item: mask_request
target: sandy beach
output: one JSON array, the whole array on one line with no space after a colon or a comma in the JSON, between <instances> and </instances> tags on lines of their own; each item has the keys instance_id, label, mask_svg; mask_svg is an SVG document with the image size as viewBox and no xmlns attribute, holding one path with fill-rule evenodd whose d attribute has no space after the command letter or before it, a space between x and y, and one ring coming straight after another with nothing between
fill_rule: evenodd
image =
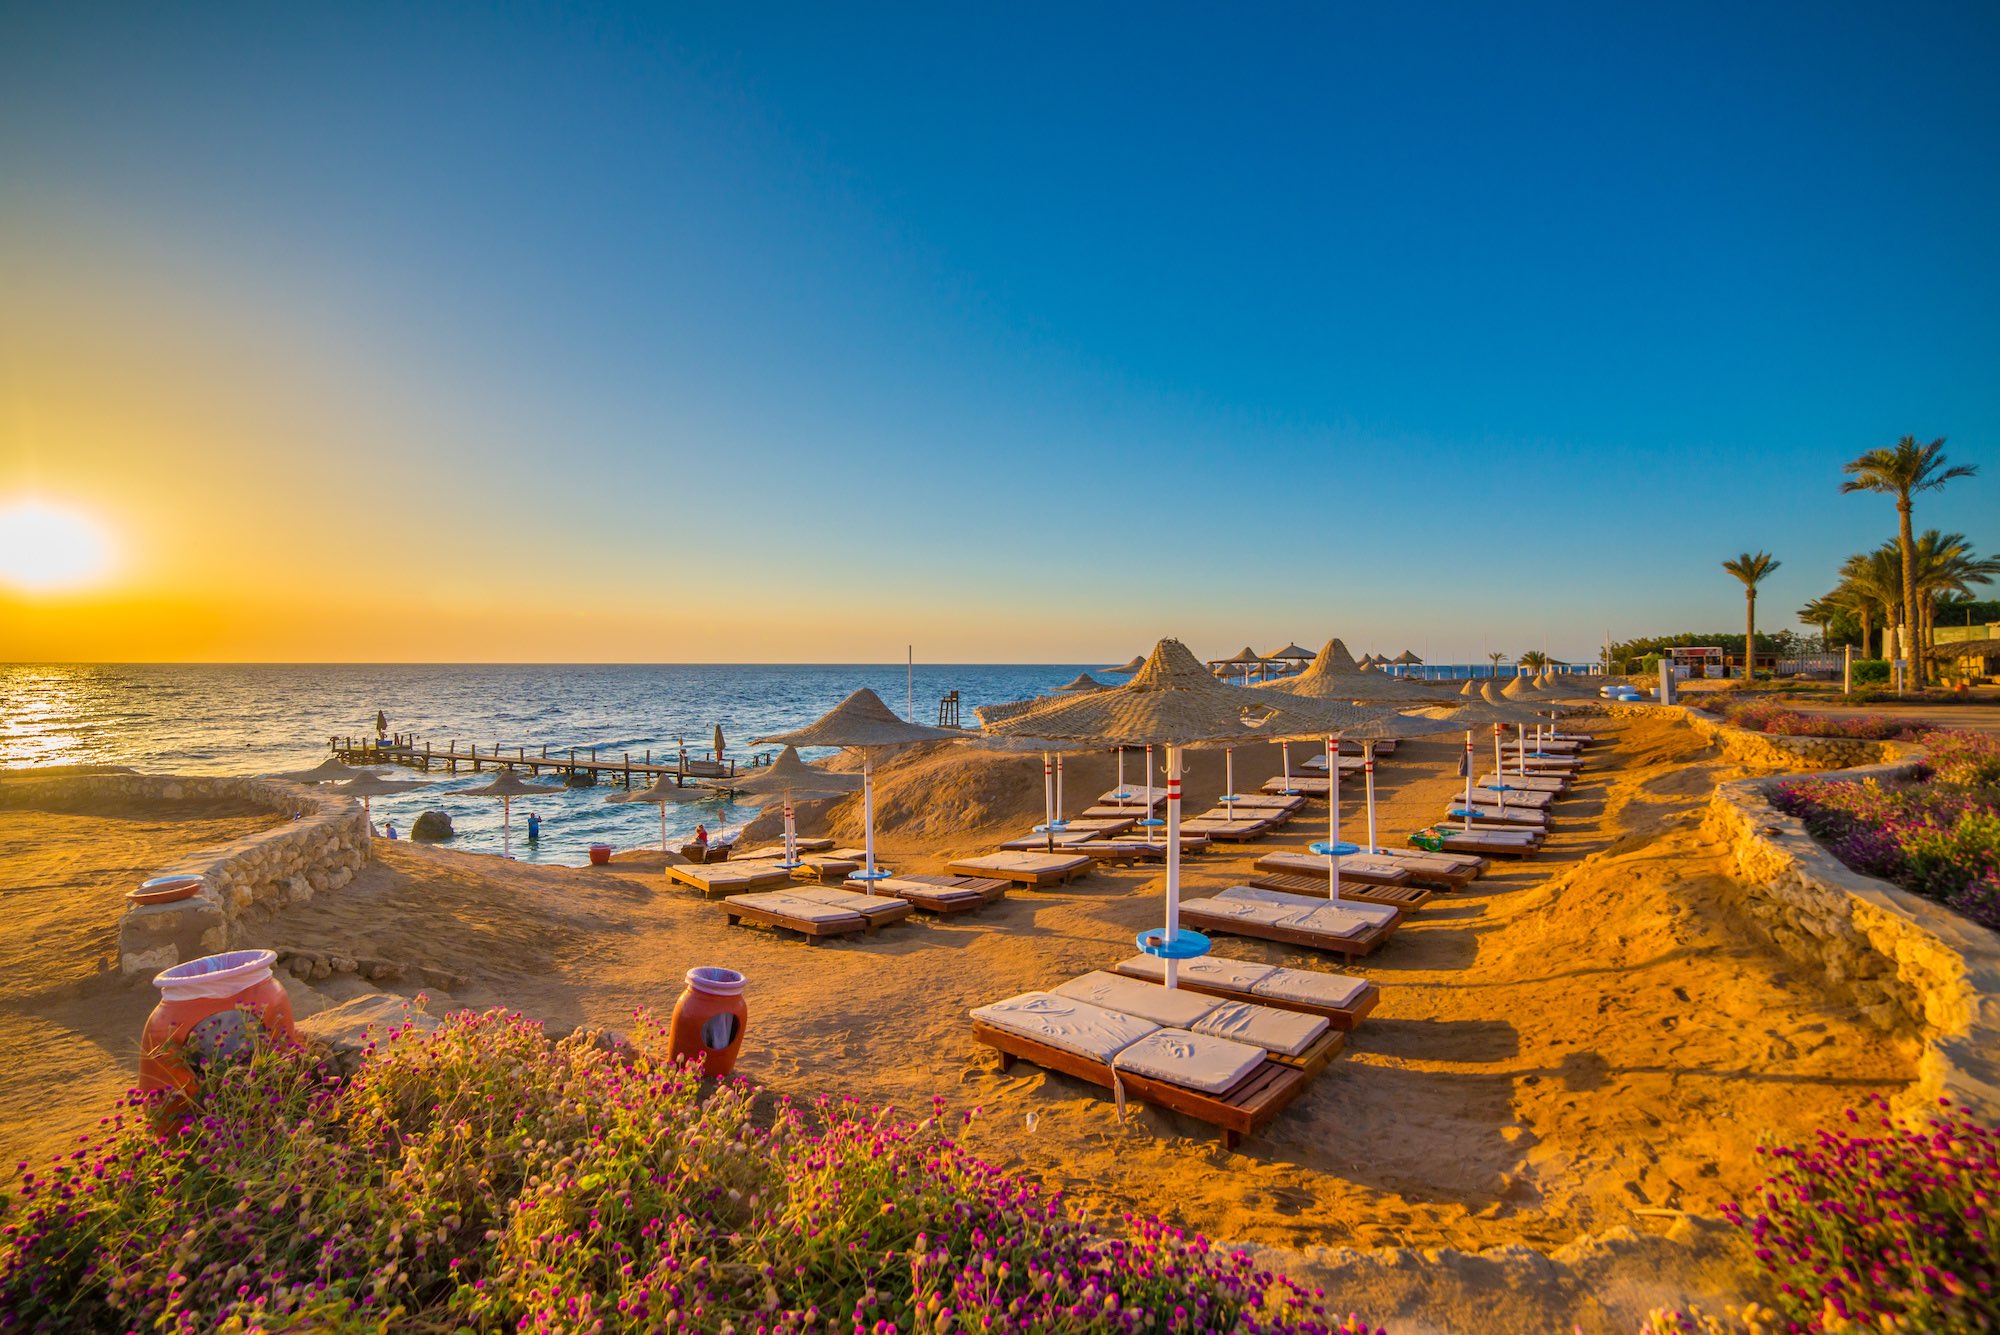
<instances>
[{"instance_id":1,"label":"sandy beach","mask_svg":"<svg viewBox=\"0 0 2000 1335\"><path fill-rule=\"evenodd\" d=\"M665 882L660 852L630 851L602 869L532 868L489 856L377 840L375 862L349 886L289 911L265 944L389 960L432 980L430 1010L508 1006L558 1027L625 1027L634 1008L670 1009L686 967L723 963L750 976L751 1027L739 1073L778 1094L846 1096L922 1114L937 1095L953 1110L980 1109L967 1138L979 1152L1061 1190L1092 1213L1153 1212L1221 1239L1323 1257L1328 1248L1556 1248L1612 1229L1665 1234L1679 1213L1707 1214L1756 1180L1755 1144L1803 1134L1871 1092L1892 1093L1911 1077L1913 1057L1749 940L1726 908L1724 860L1698 827L1712 786L1741 774L1686 729L1661 720L1592 721L1603 739L1541 859L1508 865L1418 911L1383 951L1348 970L1380 983L1383 1001L1339 1059L1264 1133L1228 1152L1206 1126L1133 1103L1122 1120L1102 1090L1022 1063L1007 1074L969 1035L969 1008L1112 964L1162 912L1158 870L1105 869L1057 890L1015 892L985 911L812 947L768 930L726 926L721 907ZM217 811L54 813L0 811L0 877L35 930L7 935L3 1017L17 1057L0 1076L0 1140L9 1163L53 1153L100 1115L130 1079L152 988L101 972L123 889L179 852L234 837L267 818ZM899 870L926 871L1025 831L1040 812L1040 761L942 747L903 756L877 771L881 858ZM1378 776L1384 841L1434 819L1455 787L1456 742L1404 743ZM1247 879L1254 857L1322 835L1323 808L1273 836L1187 860L1188 897ZM374 989L348 974L310 984L287 979L301 1016ZM1225 937L1221 954L1299 967L1336 967L1308 951ZM806 807L805 830L859 838L858 800ZM1112 786L1110 758L1071 758L1068 792L1088 795ZM1198 805L1221 790L1221 753L1195 752L1188 795ZM1239 788L1277 772L1275 746L1237 749Z\"/></svg>"}]
</instances>

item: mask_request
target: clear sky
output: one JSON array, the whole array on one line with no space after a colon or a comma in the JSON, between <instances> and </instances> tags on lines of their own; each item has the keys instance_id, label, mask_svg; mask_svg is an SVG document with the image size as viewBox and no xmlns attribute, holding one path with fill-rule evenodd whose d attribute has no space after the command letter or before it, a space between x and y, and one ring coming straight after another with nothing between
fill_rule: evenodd
<instances>
[{"instance_id":1,"label":"clear sky","mask_svg":"<svg viewBox=\"0 0 2000 1335\"><path fill-rule=\"evenodd\" d=\"M0 507L30 497L88 516L110 539L109 568L66 590L0 589L0 659L885 660L1118 661L1170 632L1213 654L1341 634L1356 648L1448 659L1541 647L1578 657L1612 634L1739 626L1742 590L1717 564L1747 547L1782 558L1760 604L1770 626L1831 585L1839 558L1891 534L1889 501L1837 494L1842 461L1910 433L1983 470L1919 510L1917 518L2000 545L2000 6L1960 5L633 6L11 4L0 5Z\"/></svg>"}]
</instances>

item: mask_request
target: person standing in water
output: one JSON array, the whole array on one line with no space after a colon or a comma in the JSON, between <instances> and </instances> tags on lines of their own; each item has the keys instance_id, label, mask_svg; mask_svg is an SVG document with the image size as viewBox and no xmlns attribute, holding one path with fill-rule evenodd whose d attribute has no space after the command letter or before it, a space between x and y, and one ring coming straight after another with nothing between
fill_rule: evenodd
<instances>
[{"instance_id":1,"label":"person standing in water","mask_svg":"<svg viewBox=\"0 0 2000 1335\"><path fill-rule=\"evenodd\" d=\"M388 726L385 712L378 709L376 721L376 726L379 742L386 739Z\"/></svg>"},{"instance_id":2,"label":"person standing in water","mask_svg":"<svg viewBox=\"0 0 2000 1335\"><path fill-rule=\"evenodd\" d=\"M527 838L530 843L538 842L541 824L538 813L531 812L527 819Z\"/></svg>"}]
</instances>

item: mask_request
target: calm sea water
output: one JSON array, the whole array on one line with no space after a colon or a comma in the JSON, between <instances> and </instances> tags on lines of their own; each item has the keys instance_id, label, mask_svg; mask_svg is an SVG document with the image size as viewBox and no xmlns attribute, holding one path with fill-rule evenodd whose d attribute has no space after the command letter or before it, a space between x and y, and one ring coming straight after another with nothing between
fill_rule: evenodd
<instances>
[{"instance_id":1,"label":"calm sea water","mask_svg":"<svg viewBox=\"0 0 2000 1335\"><path fill-rule=\"evenodd\" d=\"M111 762L154 772L257 774L310 767L327 757L328 737L372 735L378 709L387 715L391 730L431 741L562 751L596 745L603 760L651 749L656 759L675 752L683 739L693 755L706 753L719 723L730 756L748 758L750 739L804 725L859 687L871 687L899 714L907 707L905 668L897 665L432 666L290 665L0 665L0 767ZM594 841L623 848L658 845L659 808L605 802L619 787L568 790L514 805L514 856L526 860L581 864ZM941 694L957 689L968 725L975 706L1039 695L1098 665L918 665L915 670L915 716L934 723ZM460 794L491 780L488 773L445 776L425 788L372 801L376 822L393 819L402 832L423 809L445 809L458 832L454 847L497 852L501 845L501 806L496 800ZM746 823L756 810L715 801L667 807L668 837L677 840L701 821L712 831ZM542 838L527 845L522 824L529 808L542 816Z\"/></svg>"}]
</instances>

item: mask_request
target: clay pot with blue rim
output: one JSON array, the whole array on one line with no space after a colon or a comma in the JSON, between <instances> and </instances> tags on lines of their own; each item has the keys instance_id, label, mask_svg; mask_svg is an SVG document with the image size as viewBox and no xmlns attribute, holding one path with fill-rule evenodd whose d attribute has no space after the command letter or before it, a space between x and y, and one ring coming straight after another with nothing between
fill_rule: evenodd
<instances>
[{"instance_id":1,"label":"clay pot with blue rim","mask_svg":"<svg viewBox=\"0 0 2000 1335\"><path fill-rule=\"evenodd\" d=\"M669 1034L670 1051L675 1058L691 1062L700 1061L707 1076L727 1075L737 1059L747 1021L747 1007L742 995L748 981L742 973L725 968L701 967L688 970L684 977L686 985L673 1010Z\"/></svg>"},{"instance_id":2,"label":"clay pot with blue rim","mask_svg":"<svg viewBox=\"0 0 2000 1335\"><path fill-rule=\"evenodd\" d=\"M291 1003L281 983L271 973L277 956L271 950L239 950L192 960L160 972L153 981L163 995L142 1029L139 1080L141 1091L167 1091L154 1113L156 1125L174 1125L191 1105L203 1071L215 1064L239 1060L265 1041L297 1042Z\"/></svg>"}]
</instances>

